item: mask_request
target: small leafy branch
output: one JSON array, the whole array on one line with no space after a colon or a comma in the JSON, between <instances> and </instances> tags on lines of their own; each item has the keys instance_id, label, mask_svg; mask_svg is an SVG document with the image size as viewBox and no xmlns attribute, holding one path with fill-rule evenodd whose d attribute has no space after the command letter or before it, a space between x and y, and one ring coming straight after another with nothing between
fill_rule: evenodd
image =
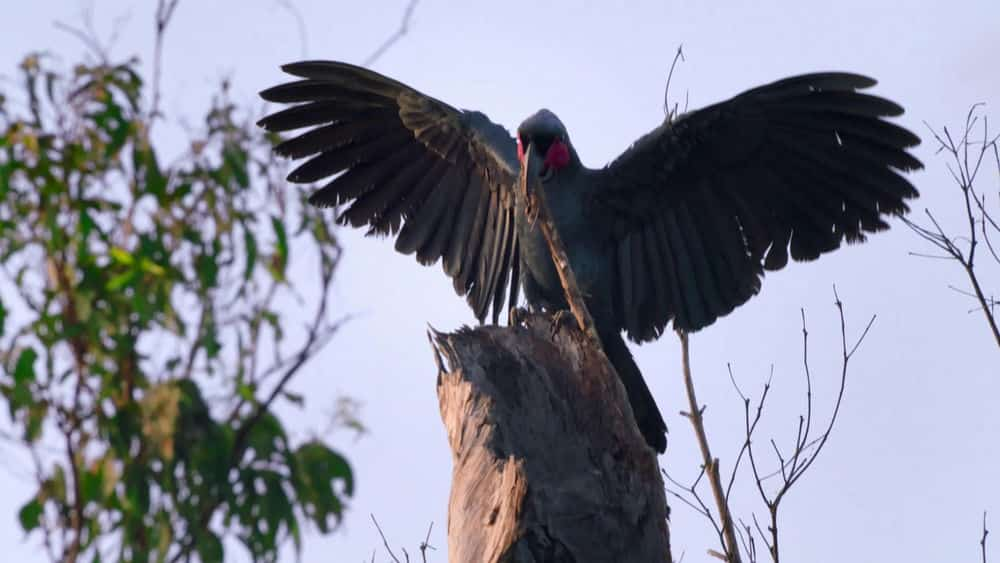
<instances>
[{"instance_id":1,"label":"small leafy branch","mask_svg":"<svg viewBox=\"0 0 1000 563\"><path fill-rule=\"evenodd\" d=\"M283 167L272 159L271 140L253 125L253 117L230 101L225 84L215 95L201 130L191 136L188 148L169 165L149 132L158 112L133 59L116 65L103 60L65 72L37 53L21 63L21 90L0 94L0 319L0 395L7 404L12 429L6 440L27 452L34 463L34 490L19 512L21 527L42 541L51 560L222 561L224 536L236 537L255 560L276 560L280 544L289 539L298 548L304 524L326 532L336 524L353 489L353 474L345 458L317 439L294 443L274 409L279 400L303 403L288 384L329 341L339 326L329 315L330 288L341 255L330 221L279 182ZM309 320L300 330L293 321L297 300ZM296 291L300 282L317 289L306 304ZM289 276L293 250L309 258ZM3 102L18 95L24 104Z\"/></svg>"}]
</instances>

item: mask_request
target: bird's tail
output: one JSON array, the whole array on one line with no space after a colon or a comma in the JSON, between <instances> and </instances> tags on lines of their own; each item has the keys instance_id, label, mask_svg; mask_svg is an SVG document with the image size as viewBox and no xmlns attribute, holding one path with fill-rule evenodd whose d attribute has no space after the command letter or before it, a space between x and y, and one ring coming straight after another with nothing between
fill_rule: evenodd
<instances>
[{"instance_id":1,"label":"bird's tail","mask_svg":"<svg viewBox=\"0 0 1000 563\"><path fill-rule=\"evenodd\" d=\"M626 390L639 430L649 445L659 453L663 453L666 448L666 425L650 391L624 340L619 332L608 334L602 334L601 338L605 353L616 370Z\"/></svg>"}]
</instances>

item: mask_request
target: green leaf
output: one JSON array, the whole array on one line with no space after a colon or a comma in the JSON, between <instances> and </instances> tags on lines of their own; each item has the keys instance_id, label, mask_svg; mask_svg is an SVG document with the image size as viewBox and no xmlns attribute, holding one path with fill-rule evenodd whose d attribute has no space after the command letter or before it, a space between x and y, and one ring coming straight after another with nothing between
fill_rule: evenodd
<instances>
[{"instance_id":1,"label":"green leaf","mask_svg":"<svg viewBox=\"0 0 1000 563\"><path fill-rule=\"evenodd\" d=\"M98 500L100 495L103 478L101 470L99 469L92 471L80 468L81 477L80 484L81 495L84 503Z\"/></svg>"},{"instance_id":2,"label":"green leaf","mask_svg":"<svg viewBox=\"0 0 1000 563\"><path fill-rule=\"evenodd\" d=\"M113 292L116 292L127 286L132 284L138 276L138 272L135 270L129 270L125 272L112 277L106 284L106 289Z\"/></svg>"},{"instance_id":3,"label":"green leaf","mask_svg":"<svg viewBox=\"0 0 1000 563\"><path fill-rule=\"evenodd\" d=\"M25 532L30 532L40 526L43 507L36 497L22 506L18 513L18 518L22 527Z\"/></svg>"},{"instance_id":4,"label":"green leaf","mask_svg":"<svg viewBox=\"0 0 1000 563\"><path fill-rule=\"evenodd\" d=\"M272 227L275 234L276 240L275 254L272 266L275 277L279 279L284 279L284 274L288 259L288 241L285 227L279 217L271 215L271 219Z\"/></svg>"},{"instance_id":5,"label":"green leaf","mask_svg":"<svg viewBox=\"0 0 1000 563\"><path fill-rule=\"evenodd\" d=\"M206 356L210 359L216 358L221 350L222 344L219 340L216 331L215 324L210 322L206 324L205 332L202 339L202 344L205 350Z\"/></svg>"},{"instance_id":6,"label":"green leaf","mask_svg":"<svg viewBox=\"0 0 1000 563\"><path fill-rule=\"evenodd\" d=\"M142 257L140 261L140 269L144 272L157 277L162 277L166 272L163 267L146 257Z\"/></svg>"},{"instance_id":7,"label":"green leaf","mask_svg":"<svg viewBox=\"0 0 1000 563\"><path fill-rule=\"evenodd\" d=\"M25 426L25 439L30 443L34 443L41 435L43 429L43 425L48 414L49 403L45 402L32 402L28 407L28 414Z\"/></svg>"},{"instance_id":8,"label":"green leaf","mask_svg":"<svg viewBox=\"0 0 1000 563\"><path fill-rule=\"evenodd\" d=\"M131 253L120 247L113 247L109 249L109 256L116 262L123 265L131 265L134 263L134 259Z\"/></svg>"},{"instance_id":9,"label":"green leaf","mask_svg":"<svg viewBox=\"0 0 1000 563\"><path fill-rule=\"evenodd\" d=\"M85 209L81 209L79 213L80 231L80 239L86 240L89 235L96 228L96 223L90 213L88 213Z\"/></svg>"},{"instance_id":10,"label":"green leaf","mask_svg":"<svg viewBox=\"0 0 1000 563\"><path fill-rule=\"evenodd\" d=\"M342 516L344 506L335 483L341 483L344 496L352 496L354 488L353 472L344 458L319 441L310 441L299 447L295 454L293 484L300 503L309 507L306 511L322 533L329 531L329 520L332 516L338 522Z\"/></svg>"},{"instance_id":11,"label":"green leaf","mask_svg":"<svg viewBox=\"0 0 1000 563\"><path fill-rule=\"evenodd\" d=\"M283 391L282 394L286 399L300 407L304 406L304 397L302 394L296 393L289 391Z\"/></svg>"},{"instance_id":12,"label":"green leaf","mask_svg":"<svg viewBox=\"0 0 1000 563\"><path fill-rule=\"evenodd\" d=\"M7 312L2 300L0 300L0 336L2 336L4 332L6 322Z\"/></svg>"},{"instance_id":13,"label":"green leaf","mask_svg":"<svg viewBox=\"0 0 1000 563\"><path fill-rule=\"evenodd\" d=\"M282 326L279 315L273 311L267 310L260 312L260 315L268 324L274 332L276 341L282 341L284 337Z\"/></svg>"},{"instance_id":14,"label":"green leaf","mask_svg":"<svg viewBox=\"0 0 1000 563\"><path fill-rule=\"evenodd\" d=\"M23 385L35 381L35 375L34 364L38 356L36 351L31 346L21 351L16 362L14 373L14 379L15 385Z\"/></svg>"},{"instance_id":15,"label":"green leaf","mask_svg":"<svg viewBox=\"0 0 1000 563\"><path fill-rule=\"evenodd\" d=\"M197 536L196 549L201 560L206 563L222 562L224 555L223 544L218 536L207 530L199 530Z\"/></svg>"},{"instance_id":16,"label":"green leaf","mask_svg":"<svg viewBox=\"0 0 1000 563\"><path fill-rule=\"evenodd\" d=\"M151 148L137 149L133 158L137 163L137 168L141 168L144 172L145 190L155 196L159 202L163 202L166 194L166 189L167 181L160 169L155 152Z\"/></svg>"},{"instance_id":17,"label":"green leaf","mask_svg":"<svg viewBox=\"0 0 1000 563\"><path fill-rule=\"evenodd\" d=\"M46 490L47 496L52 498L59 502L66 502L66 478L64 469L61 465L57 465L54 469L52 475L43 485Z\"/></svg>"},{"instance_id":18,"label":"green leaf","mask_svg":"<svg viewBox=\"0 0 1000 563\"><path fill-rule=\"evenodd\" d=\"M237 392L240 397L244 400L251 403L256 403L255 395L255 391L254 386L241 382L237 384Z\"/></svg>"},{"instance_id":19,"label":"green leaf","mask_svg":"<svg viewBox=\"0 0 1000 563\"><path fill-rule=\"evenodd\" d=\"M246 262L244 274L244 280L248 281L251 279L256 264L257 254L257 247L256 238L250 230L245 228L244 231L244 243L246 254Z\"/></svg>"},{"instance_id":20,"label":"green leaf","mask_svg":"<svg viewBox=\"0 0 1000 563\"><path fill-rule=\"evenodd\" d=\"M237 145L229 144L223 151L223 157L225 163L231 172L237 183L241 187L246 189L249 185L249 178L247 172L247 152Z\"/></svg>"},{"instance_id":21,"label":"green leaf","mask_svg":"<svg viewBox=\"0 0 1000 563\"><path fill-rule=\"evenodd\" d=\"M101 490L101 494L106 498L112 495L119 481L119 476L115 458L111 454L106 454L101 463L101 473L102 477Z\"/></svg>"},{"instance_id":22,"label":"green leaf","mask_svg":"<svg viewBox=\"0 0 1000 563\"><path fill-rule=\"evenodd\" d=\"M286 436L283 425L271 412L265 412L252 427L247 438L247 446L253 450L258 459L267 459L286 444Z\"/></svg>"},{"instance_id":23,"label":"green leaf","mask_svg":"<svg viewBox=\"0 0 1000 563\"><path fill-rule=\"evenodd\" d=\"M199 254L196 259L196 267L199 280L204 288L209 289L216 287L218 279L219 267L216 261L216 257L208 254Z\"/></svg>"}]
</instances>

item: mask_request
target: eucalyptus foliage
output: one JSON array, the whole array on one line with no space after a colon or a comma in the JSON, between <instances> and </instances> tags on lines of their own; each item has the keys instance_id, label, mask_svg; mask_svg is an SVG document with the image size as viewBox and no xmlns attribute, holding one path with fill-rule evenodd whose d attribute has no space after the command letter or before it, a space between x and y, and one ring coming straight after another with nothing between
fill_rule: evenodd
<instances>
[{"instance_id":1,"label":"eucalyptus foliage","mask_svg":"<svg viewBox=\"0 0 1000 563\"><path fill-rule=\"evenodd\" d=\"M254 560L275 560L285 539L299 546L307 522L326 533L339 521L354 484L348 461L319 440L293 441L274 407L280 401L303 402L285 386L337 329L327 311L330 286L340 253L330 222L279 183L282 167L271 158L271 139L253 125L252 114L231 103L225 85L211 97L210 111L169 164L150 131L161 119L134 61L81 65L65 71L49 57L36 54L23 59L18 80L0 83L0 229L0 392L10 417L8 440L31 454L35 482L18 514L23 530L41 540L53 561L145 561L222 560L226 536L237 538ZM290 268L292 249L301 254L293 277ZM297 302L308 310L291 312L284 305Z\"/></svg>"}]
</instances>

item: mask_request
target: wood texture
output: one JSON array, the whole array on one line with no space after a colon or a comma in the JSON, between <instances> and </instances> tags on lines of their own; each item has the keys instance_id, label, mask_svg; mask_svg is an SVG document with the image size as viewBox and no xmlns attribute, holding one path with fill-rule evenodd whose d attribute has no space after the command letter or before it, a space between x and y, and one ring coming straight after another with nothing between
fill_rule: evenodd
<instances>
[{"instance_id":1,"label":"wood texture","mask_svg":"<svg viewBox=\"0 0 1000 563\"><path fill-rule=\"evenodd\" d=\"M441 412L453 454L453 478L448 523L449 562L669 562L668 510L657 458L638 432L622 385L601 351L577 327L553 322L549 316L531 314L515 327L485 326L449 334L431 333L440 371L437 383Z\"/></svg>"}]
</instances>

